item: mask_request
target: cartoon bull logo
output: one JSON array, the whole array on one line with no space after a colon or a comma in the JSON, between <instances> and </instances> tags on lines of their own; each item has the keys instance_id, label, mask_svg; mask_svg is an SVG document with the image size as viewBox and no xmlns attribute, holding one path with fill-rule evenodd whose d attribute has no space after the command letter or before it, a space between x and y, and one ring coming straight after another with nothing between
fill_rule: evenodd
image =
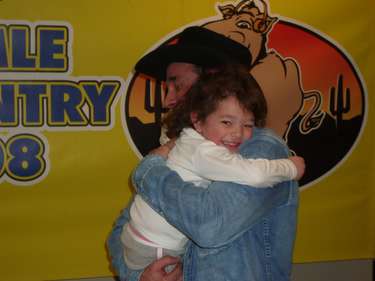
<instances>
[{"instance_id":1,"label":"cartoon bull logo","mask_svg":"<svg viewBox=\"0 0 375 281\"><path fill-rule=\"evenodd\" d=\"M268 106L268 110L267 127L271 128L282 137L286 137L290 122L300 113L305 100L314 100L311 108L301 121L300 126L302 132L307 133L314 129L318 128L324 116L324 112L321 111L322 98L319 92L315 91L311 91L307 92L302 89L301 76L297 63L292 58L284 58L275 51L266 49L267 35L272 30L272 25L277 22L277 18L269 16L267 4L263 1L256 2L252 0L244 0L235 6L231 4L217 7L223 18L202 25L211 30L222 34L240 43L249 49L252 56L252 66L251 73L257 81L265 94ZM288 103L284 102L288 99Z\"/></svg>"},{"instance_id":2,"label":"cartoon bull logo","mask_svg":"<svg viewBox=\"0 0 375 281\"><path fill-rule=\"evenodd\" d=\"M309 168L300 182L301 186L310 185L332 172L352 150L363 128L367 110L365 86L355 65L346 53L328 38L300 24L270 14L267 3L263 0L242 0L236 4L217 5L217 18L199 22L203 27L224 35L238 42L248 48L251 54L251 67L250 72L255 78L265 94L268 105L268 117L266 126L274 130L279 136L283 137L292 151L305 158ZM123 122L126 135L135 152L142 156L158 145L160 130L159 122L165 112L162 105L164 93L162 83L136 73L129 79L128 91L124 99ZM173 42L175 36L169 36L163 44Z\"/></svg>"}]
</instances>

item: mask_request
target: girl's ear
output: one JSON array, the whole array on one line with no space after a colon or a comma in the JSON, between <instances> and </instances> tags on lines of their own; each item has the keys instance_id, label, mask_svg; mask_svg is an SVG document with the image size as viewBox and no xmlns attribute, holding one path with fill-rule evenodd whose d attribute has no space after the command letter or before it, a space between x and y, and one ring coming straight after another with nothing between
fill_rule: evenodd
<instances>
[{"instance_id":1,"label":"girl's ear","mask_svg":"<svg viewBox=\"0 0 375 281\"><path fill-rule=\"evenodd\" d=\"M198 116L196 112L191 112L190 115L191 123L193 124L193 128L198 132L201 133L201 123L202 122L198 121Z\"/></svg>"}]
</instances>

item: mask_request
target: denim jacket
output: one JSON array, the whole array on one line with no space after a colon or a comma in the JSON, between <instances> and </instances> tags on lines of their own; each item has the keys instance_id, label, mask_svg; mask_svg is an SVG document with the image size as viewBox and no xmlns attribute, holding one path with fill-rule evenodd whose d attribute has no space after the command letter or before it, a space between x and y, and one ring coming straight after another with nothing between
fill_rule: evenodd
<instances>
[{"instance_id":1,"label":"denim jacket","mask_svg":"<svg viewBox=\"0 0 375 281\"><path fill-rule=\"evenodd\" d=\"M272 188L254 188L232 183L214 182L206 189L197 188L193 184L184 182L176 173L165 166L165 161L161 156L150 155L143 159L133 174L133 182L138 192L150 205L173 225L190 238L183 260L184 272L184 281L205 281L209 280L218 281L283 281L290 280L293 248L296 230L298 199L298 190L297 183L293 181L283 182ZM289 152L285 144L268 130L264 129L257 129L251 139L242 145L240 152L246 158L265 158L274 159L287 157ZM107 243L112 265L121 280L137 281L141 272L128 270L123 262L122 251L120 236L122 225L130 218L127 208L117 220Z\"/></svg>"}]
</instances>

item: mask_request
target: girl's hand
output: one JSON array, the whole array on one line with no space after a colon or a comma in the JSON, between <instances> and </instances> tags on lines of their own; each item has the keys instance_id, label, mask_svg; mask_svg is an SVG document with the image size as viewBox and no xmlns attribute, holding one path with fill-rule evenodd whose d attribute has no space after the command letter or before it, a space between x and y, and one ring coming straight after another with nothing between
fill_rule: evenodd
<instances>
[{"instance_id":1,"label":"girl's hand","mask_svg":"<svg viewBox=\"0 0 375 281\"><path fill-rule=\"evenodd\" d=\"M173 148L175 144L175 139L171 139L166 143L155 149L151 151L150 150L150 154L158 155L161 156L166 159L167 158L169 153Z\"/></svg>"},{"instance_id":2,"label":"girl's hand","mask_svg":"<svg viewBox=\"0 0 375 281\"><path fill-rule=\"evenodd\" d=\"M295 179L296 180L300 180L302 177L305 171L305 162L303 158L298 156L292 156L288 158L293 162L297 169L297 175Z\"/></svg>"}]
</instances>

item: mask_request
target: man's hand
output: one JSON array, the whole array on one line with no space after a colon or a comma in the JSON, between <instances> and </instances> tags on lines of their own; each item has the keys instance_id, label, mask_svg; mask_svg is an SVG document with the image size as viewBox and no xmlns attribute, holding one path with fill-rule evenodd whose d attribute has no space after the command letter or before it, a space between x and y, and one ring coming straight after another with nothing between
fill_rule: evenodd
<instances>
[{"instance_id":1,"label":"man's hand","mask_svg":"<svg viewBox=\"0 0 375 281\"><path fill-rule=\"evenodd\" d=\"M182 272L182 265L180 259L176 257L165 256L149 265L144 271L141 276L140 281L183 281ZM170 265L176 265L171 272L165 272L165 268Z\"/></svg>"}]
</instances>

